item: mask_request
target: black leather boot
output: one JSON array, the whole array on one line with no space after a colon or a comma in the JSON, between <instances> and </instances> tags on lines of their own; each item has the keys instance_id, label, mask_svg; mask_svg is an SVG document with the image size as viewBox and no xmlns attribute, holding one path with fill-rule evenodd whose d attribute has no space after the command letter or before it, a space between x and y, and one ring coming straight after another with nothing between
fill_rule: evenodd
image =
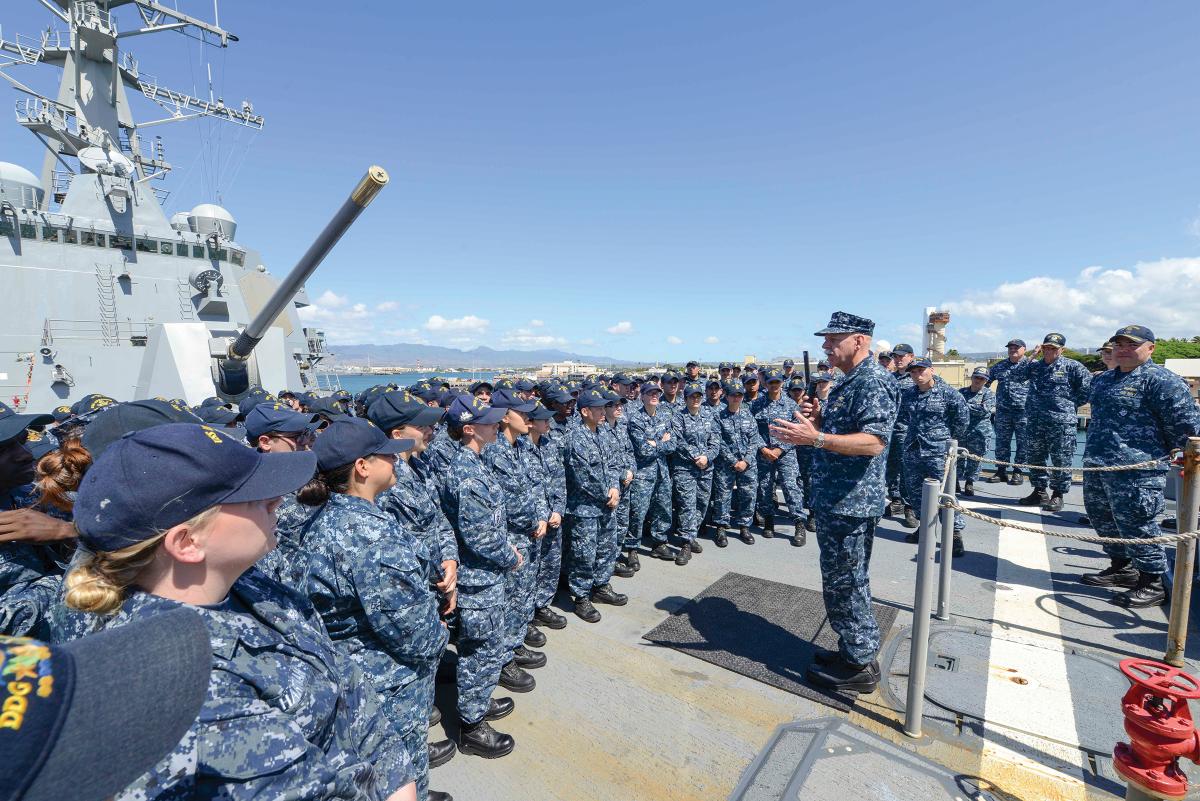
<instances>
[{"instance_id":1,"label":"black leather boot","mask_svg":"<svg viewBox=\"0 0 1200 801\"><path fill-rule=\"evenodd\" d=\"M764 521L762 525L761 536L765 539L773 538L774 534L774 516L764 516Z\"/></svg>"},{"instance_id":2,"label":"black leather boot","mask_svg":"<svg viewBox=\"0 0 1200 801\"><path fill-rule=\"evenodd\" d=\"M499 685L513 692L524 693L532 691L536 686L536 682L533 676L517 665L515 659L506 664L501 671L499 679Z\"/></svg>"},{"instance_id":3,"label":"black leather boot","mask_svg":"<svg viewBox=\"0 0 1200 801\"><path fill-rule=\"evenodd\" d=\"M703 552L703 548L701 543L697 540L691 540L688 544L689 548L693 554L699 554Z\"/></svg>"},{"instance_id":4,"label":"black leather boot","mask_svg":"<svg viewBox=\"0 0 1200 801\"><path fill-rule=\"evenodd\" d=\"M1019 500L1018 504L1024 506L1041 506L1047 502L1047 498L1045 494L1045 490L1034 487L1029 495Z\"/></svg>"},{"instance_id":5,"label":"black leather boot","mask_svg":"<svg viewBox=\"0 0 1200 801\"><path fill-rule=\"evenodd\" d=\"M531 647L538 648L542 647L546 644L547 639L544 633L531 623L527 628L527 632L524 638L524 644Z\"/></svg>"},{"instance_id":6,"label":"black leather boot","mask_svg":"<svg viewBox=\"0 0 1200 801\"><path fill-rule=\"evenodd\" d=\"M574 598L574 613L578 617L586 622L593 623L599 622L601 615L588 598Z\"/></svg>"},{"instance_id":7,"label":"black leather boot","mask_svg":"<svg viewBox=\"0 0 1200 801\"><path fill-rule=\"evenodd\" d=\"M877 688L881 676L878 661L873 661L867 665L853 665L839 658L836 662L824 665L811 665L806 672L806 679L816 685L839 691L851 691L868 694Z\"/></svg>"},{"instance_id":8,"label":"black leather boot","mask_svg":"<svg viewBox=\"0 0 1200 801\"><path fill-rule=\"evenodd\" d=\"M1002 483L1008 481L1008 476L1006 468L999 466L993 474L986 479L986 483Z\"/></svg>"},{"instance_id":9,"label":"black leather boot","mask_svg":"<svg viewBox=\"0 0 1200 801\"><path fill-rule=\"evenodd\" d=\"M494 730L485 719L475 724L469 724L463 721L460 725L458 746L461 753L475 755L490 759L506 756L513 750L515 743L510 735L500 733Z\"/></svg>"},{"instance_id":10,"label":"black leather boot","mask_svg":"<svg viewBox=\"0 0 1200 801\"><path fill-rule=\"evenodd\" d=\"M504 697L491 699L488 711L485 713L484 720L489 721L494 721L505 717L513 711L515 707L515 703L512 698Z\"/></svg>"},{"instance_id":11,"label":"black leather boot","mask_svg":"<svg viewBox=\"0 0 1200 801\"><path fill-rule=\"evenodd\" d=\"M728 544L728 539L724 529L717 527L714 530L714 544L719 548L725 548Z\"/></svg>"},{"instance_id":12,"label":"black leather boot","mask_svg":"<svg viewBox=\"0 0 1200 801\"><path fill-rule=\"evenodd\" d=\"M1015 470L1007 479L1007 484L1011 486L1020 486L1024 481L1022 474Z\"/></svg>"},{"instance_id":13,"label":"black leather boot","mask_svg":"<svg viewBox=\"0 0 1200 801\"><path fill-rule=\"evenodd\" d=\"M624 552L624 556L625 564L635 572L640 571L640 562L637 551L633 549L629 549Z\"/></svg>"},{"instance_id":14,"label":"black leather boot","mask_svg":"<svg viewBox=\"0 0 1200 801\"><path fill-rule=\"evenodd\" d=\"M746 526L739 526L739 538L745 543L749 545L754 544L755 540L753 535Z\"/></svg>"},{"instance_id":15,"label":"black leather boot","mask_svg":"<svg viewBox=\"0 0 1200 801\"><path fill-rule=\"evenodd\" d=\"M1132 588L1136 586L1139 576L1138 571L1131 566L1131 560L1126 558L1112 559L1109 567L1097 573L1082 575L1079 580L1085 585L1101 587L1113 587Z\"/></svg>"},{"instance_id":16,"label":"black leather boot","mask_svg":"<svg viewBox=\"0 0 1200 801\"><path fill-rule=\"evenodd\" d=\"M567 619L547 606L536 610L534 618L535 622L555 630L565 628L567 624Z\"/></svg>"},{"instance_id":17,"label":"black leather boot","mask_svg":"<svg viewBox=\"0 0 1200 801\"><path fill-rule=\"evenodd\" d=\"M636 571L620 559L617 559L613 571L613 575L623 578L630 578L634 577Z\"/></svg>"},{"instance_id":18,"label":"black leather boot","mask_svg":"<svg viewBox=\"0 0 1200 801\"><path fill-rule=\"evenodd\" d=\"M689 543L685 543L676 551L674 559L676 566L684 566L688 564L691 558L691 549Z\"/></svg>"},{"instance_id":19,"label":"black leather boot","mask_svg":"<svg viewBox=\"0 0 1200 801\"><path fill-rule=\"evenodd\" d=\"M965 482L962 494L967 497L972 497L975 495L974 484L973 480L969 480Z\"/></svg>"},{"instance_id":20,"label":"black leather boot","mask_svg":"<svg viewBox=\"0 0 1200 801\"><path fill-rule=\"evenodd\" d=\"M919 526L920 522L911 507L905 506L904 513L904 517L900 524L908 528L916 528Z\"/></svg>"},{"instance_id":21,"label":"black leather boot","mask_svg":"<svg viewBox=\"0 0 1200 801\"><path fill-rule=\"evenodd\" d=\"M428 801L453 801L453 796L448 793L439 791L429 790L428 793Z\"/></svg>"},{"instance_id":22,"label":"black leather boot","mask_svg":"<svg viewBox=\"0 0 1200 801\"><path fill-rule=\"evenodd\" d=\"M676 554L669 544L665 543L661 543L652 549L650 555L651 557L666 560L673 560L676 558Z\"/></svg>"},{"instance_id":23,"label":"black leather boot","mask_svg":"<svg viewBox=\"0 0 1200 801\"><path fill-rule=\"evenodd\" d=\"M593 588L591 595L591 600L595 603L600 603L618 606L624 606L628 601L628 596L624 594L616 592L609 583Z\"/></svg>"},{"instance_id":24,"label":"black leather boot","mask_svg":"<svg viewBox=\"0 0 1200 801\"><path fill-rule=\"evenodd\" d=\"M433 768L441 766L451 760L457 751L455 743L451 740L447 739L442 741L428 743L428 760L429 768Z\"/></svg>"},{"instance_id":25,"label":"black leather boot","mask_svg":"<svg viewBox=\"0 0 1200 801\"><path fill-rule=\"evenodd\" d=\"M1063 493L1060 491L1054 491L1049 499L1042 507L1043 511L1054 512L1061 511L1063 506Z\"/></svg>"},{"instance_id":26,"label":"black leather boot","mask_svg":"<svg viewBox=\"0 0 1200 801\"><path fill-rule=\"evenodd\" d=\"M431 728L441 722L442 715L437 706L433 706L430 713L428 726Z\"/></svg>"},{"instance_id":27,"label":"black leather boot","mask_svg":"<svg viewBox=\"0 0 1200 801\"><path fill-rule=\"evenodd\" d=\"M521 668L528 669L536 669L544 666L547 662L547 658L545 654L541 652L531 650L523 645L515 648L513 662Z\"/></svg>"},{"instance_id":28,"label":"black leather boot","mask_svg":"<svg viewBox=\"0 0 1200 801\"><path fill-rule=\"evenodd\" d=\"M962 538L959 533L954 533L952 540L952 558L962 557L965 553L965 546Z\"/></svg>"},{"instance_id":29,"label":"black leather boot","mask_svg":"<svg viewBox=\"0 0 1200 801\"><path fill-rule=\"evenodd\" d=\"M1160 605L1164 603L1167 597L1162 574L1138 572L1138 578L1134 586L1130 589L1115 595L1110 599L1113 604L1128 608L1141 608Z\"/></svg>"}]
</instances>

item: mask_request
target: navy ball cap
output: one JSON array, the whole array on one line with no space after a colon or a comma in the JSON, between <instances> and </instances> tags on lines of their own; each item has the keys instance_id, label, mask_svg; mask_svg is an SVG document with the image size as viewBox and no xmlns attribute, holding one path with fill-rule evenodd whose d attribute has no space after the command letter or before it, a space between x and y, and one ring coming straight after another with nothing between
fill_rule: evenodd
<instances>
[{"instance_id":1,"label":"navy ball cap","mask_svg":"<svg viewBox=\"0 0 1200 801\"><path fill-rule=\"evenodd\" d=\"M317 458L310 452L284 453L258 453L228 430L194 423L168 423L128 434L109 446L88 471L80 485L74 508L75 521L83 545L94 551L113 551L144 541L217 505L265 500L281 496L302 486L313 477Z\"/></svg>"}]
</instances>

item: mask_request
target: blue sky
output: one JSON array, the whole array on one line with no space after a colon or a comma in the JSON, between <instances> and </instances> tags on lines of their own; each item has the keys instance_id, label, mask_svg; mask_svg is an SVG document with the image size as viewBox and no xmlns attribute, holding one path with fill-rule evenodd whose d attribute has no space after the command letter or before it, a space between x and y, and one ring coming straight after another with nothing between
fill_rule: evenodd
<instances>
[{"instance_id":1,"label":"blue sky","mask_svg":"<svg viewBox=\"0 0 1200 801\"><path fill-rule=\"evenodd\" d=\"M242 39L226 51L205 51L172 33L126 40L146 71L178 89L206 92L204 61L211 61L217 92L233 103L249 97L268 126L254 138L229 126L182 123L159 127L176 172L166 181L172 211L219 196L239 221L238 240L260 249L273 273L287 270L370 162L385 165L393 182L310 281L311 318L325 327L333 343L419 341L455 346L548 347L634 359L765 358L818 347L811 334L839 307L874 318L881 339L912 342L923 306L950 308L949 344L964 350L996 349L1013 334L1030 339L1061 329L1072 345L1095 346L1120 323L1145 322L1164 335L1200 334L1200 161L1196 157L1199 4L1187 2L956 3L673 2L589 4L533 1L520 3L222 3L221 23ZM35 33L50 17L34 0L19 0L0 14L4 34ZM38 169L40 145L10 123L0 128L0 157ZM179 0L180 7L211 20L211 3Z\"/></svg>"}]
</instances>

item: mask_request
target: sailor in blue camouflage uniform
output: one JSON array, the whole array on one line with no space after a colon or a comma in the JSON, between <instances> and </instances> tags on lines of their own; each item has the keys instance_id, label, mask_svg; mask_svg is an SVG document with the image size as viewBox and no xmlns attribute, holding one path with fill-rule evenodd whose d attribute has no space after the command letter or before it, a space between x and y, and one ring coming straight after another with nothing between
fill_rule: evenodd
<instances>
[{"instance_id":1,"label":"sailor in blue camouflage uniform","mask_svg":"<svg viewBox=\"0 0 1200 801\"><path fill-rule=\"evenodd\" d=\"M400 452L394 470L395 484L376 498L377 506L420 540L433 572L439 576L438 589L444 596L455 590L457 582L458 548L455 533L440 508L437 494L432 485L413 470L411 462L421 454L432 439L434 428L445 415L440 408L427 406L410 393L401 390L382 394L367 411L369 420L394 439L412 440L414 446Z\"/></svg>"},{"instance_id":2,"label":"sailor in blue camouflage uniform","mask_svg":"<svg viewBox=\"0 0 1200 801\"><path fill-rule=\"evenodd\" d=\"M308 600L255 571L252 564L271 546L274 500L312 477L316 458L310 453L257 453L221 430L196 424L166 424L132 434L104 451L80 484L76 505L83 554L68 574L66 603L93 615L101 628L117 627L186 606L200 615L210 635L213 666L206 699L194 724L174 750L116 797L122 801L194 798L397 799L414 797L414 770L403 742L379 708L379 697L357 665L332 644ZM142 588L128 583L136 572L127 560L153 557L160 578ZM190 533L202 525L210 536L194 539ZM219 567L196 575L196 564Z\"/></svg>"},{"instance_id":3,"label":"sailor in blue camouflage uniform","mask_svg":"<svg viewBox=\"0 0 1200 801\"><path fill-rule=\"evenodd\" d=\"M892 374L897 382L900 395L900 404L895 428L889 448L886 472L889 502L888 513L895 517L902 517L907 525L911 526L917 524L915 514L911 507L907 507L902 498L903 445L907 434L907 411L905 407L905 390L913 386L911 375L907 372L907 366L914 360L914 352L912 346L906 343L899 343L891 351Z\"/></svg>"},{"instance_id":4,"label":"sailor in blue camouflage uniform","mask_svg":"<svg viewBox=\"0 0 1200 801\"><path fill-rule=\"evenodd\" d=\"M757 423L764 443L757 454L758 484L757 512L762 518L762 536L767 539L774 536L774 521L776 508L775 493L777 485L782 491L786 509L795 526L792 541L793 545L802 546L806 540L804 524L807 516L794 446L789 443L777 441L770 432L770 423L776 419L791 420L797 410L795 402L783 392L783 377L779 370L772 368L765 372L766 391L751 404L750 411Z\"/></svg>"},{"instance_id":5,"label":"sailor in blue camouflage uniform","mask_svg":"<svg viewBox=\"0 0 1200 801\"><path fill-rule=\"evenodd\" d=\"M494 408L506 410L496 441L485 447L481 455L503 490L509 543L517 549L523 563L520 567L505 574L506 603L504 632L505 646L513 666L519 668L541 668L548 661L543 653L530 650L524 644L528 627L534 616L537 569L535 558L539 551L539 540L547 534L550 513L547 486L532 442L528 439L529 415L536 407L536 402L521 400L511 389L499 389L491 395ZM509 668L501 672L500 685L517 692L529 691L535 682L527 673Z\"/></svg>"},{"instance_id":6,"label":"sailor in blue camouflage uniform","mask_svg":"<svg viewBox=\"0 0 1200 801\"><path fill-rule=\"evenodd\" d=\"M431 560L417 537L376 506L375 499L393 485L397 454L414 446L413 440L392 439L367 419L346 417L333 422L313 446L318 460L318 492L325 500L310 526L306 540L309 549L304 590L316 609L331 639L365 674L381 695L384 714L403 738L416 773L418 801L428 799L428 772L432 749L440 765L454 754L453 741L427 745L429 713L433 703L435 671L449 637L441 620Z\"/></svg>"},{"instance_id":7,"label":"sailor in blue camouflage uniform","mask_svg":"<svg viewBox=\"0 0 1200 801\"><path fill-rule=\"evenodd\" d=\"M487 720L504 716L514 707L510 699L492 699L502 670L510 660L503 636L506 603L504 574L521 566L523 557L508 541L503 489L480 456L482 449L496 439L498 423L506 413L468 395L456 397L447 410L447 420L453 453L445 479L438 484L442 510L458 536L459 563L458 594L459 629L456 642L459 658L457 664L458 710L460 721L459 750L491 758L509 754L515 745L512 737L493 730Z\"/></svg>"},{"instance_id":8,"label":"sailor in blue camouflage uniform","mask_svg":"<svg viewBox=\"0 0 1200 801\"><path fill-rule=\"evenodd\" d=\"M1077 446L1078 407L1086 403L1092 379L1090 372L1079 361L1060 355L1067 340L1061 333L1049 333L1039 349L1043 359L1027 361L1012 371L1029 376L1030 392L1027 405L1029 434L1028 447L1029 464L1071 468ZM1020 505L1041 505L1045 511L1057 512L1062 509L1064 496L1070 489L1072 478L1070 470L1047 471L1035 468L1031 470L1032 493L1019 501ZM1047 499L1046 490L1048 485L1053 494Z\"/></svg>"},{"instance_id":9,"label":"sailor in blue camouflage uniform","mask_svg":"<svg viewBox=\"0 0 1200 801\"><path fill-rule=\"evenodd\" d=\"M636 465L624 415L625 400L613 390L603 392L607 402L605 406L605 422L598 427L604 441L612 472L619 477L618 486L620 499L616 508L612 510L603 532L605 538L599 548L605 555L604 561L605 571L599 578L602 583L608 583L613 574L627 579L633 577L635 571L619 553L629 527L630 511L630 490ZM610 552L615 558L610 561L607 557Z\"/></svg>"},{"instance_id":10,"label":"sailor in blue camouflage uniform","mask_svg":"<svg viewBox=\"0 0 1200 801\"><path fill-rule=\"evenodd\" d=\"M960 443L969 453L986 457L991 448L994 434L992 419L996 409L996 396L987 384L990 375L987 368L980 367L973 370L970 386L959 389L968 406L969 414L969 423ZM971 459L959 458L957 468L957 477L962 484L961 493L969 497L974 495L974 482L981 472L981 462Z\"/></svg>"},{"instance_id":11,"label":"sailor in blue camouflage uniform","mask_svg":"<svg viewBox=\"0 0 1200 801\"><path fill-rule=\"evenodd\" d=\"M626 562L637 569L636 551L640 542L644 524L648 527L650 539L655 543L651 553L658 558L674 560L675 555L666 539L671 526L671 478L667 458L676 446L671 434L673 413L662 410L660 386L652 382L646 382L640 387L641 403L629 412L627 430L635 457L635 476L630 487L631 507L629 529L623 546Z\"/></svg>"},{"instance_id":12,"label":"sailor in blue camouflage uniform","mask_svg":"<svg viewBox=\"0 0 1200 801\"><path fill-rule=\"evenodd\" d=\"M682 391L683 384L680 375L672 370L666 370L662 375L661 385L663 393L660 405L660 411L673 414L681 413L685 408L685 401Z\"/></svg>"},{"instance_id":13,"label":"sailor in blue camouflage uniform","mask_svg":"<svg viewBox=\"0 0 1200 801\"><path fill-rule=\"evenodd\" d=\"M1188 438L1200 436L1200 411L1180 377L1150 360L1157 340L1150 328L1128 324L1117 331L1112 340L1116 367L1097 375L1090 387L1091 416L1083 460L1084 467L1105 467L1148 462L1185 446ZM1169 466L1165 460L1144 469L1084 473L1083 496L1088 518L1100 536L1140 539L1162 535L1157 520L1164 506L1164 489ZM1109 568L1080 578L1086 585L1124 589L1111 598L1112 603L1134 609L1162 604L1167 598L1163 578L1166 568L1165 548L1160 544L1147 543L1130 545L1109 545L1104 548L1111 561Z\"/></svg>"},{"instance_id":14,"label":"sailor in blue camouflage uniform","mask_svg":"<svg viewBox=\"0 0 1200 801\"><path fill-rule=\"evenodd\" d=\"M807 404L800 419L774 422L774 437L815 449L813 486L823 594L830 625L839 636L839 651L820 651L806 675L810 681L829 688L870 692L876 688L881 674L876 659L881 636L871 606L869 565L874 533L886 502L885 464L898 406L898 391L895 379L881 367L870 351L874 322L846 312L834 312L828 326L815 334L825 338L823 347L832 365L845 372L824 403L813 401Z\"/></svg>"},{"instance_id":15,"label":"sailor in blue camouflage uniform","mask_svg":"<svg viewBox=\"0 0 1200 801\"><path fill-rule=\"evenodd\" d=\"M902 491L906 508L920 508L923 480L930 478L941 480L945 472L950 442L953 438L961 441L967 429L970 414L964 397L934 373L931 359L921 358L911 361L906 368L913 379L913 385L903 391L907 397L901 400L900 406L908 416L903 454ZM965 553L960 533L965 527L965 521L957 509L954 514L952 555L956 557ZM915 531L906 536L906 542L916 543L919 535Z\"/></svg>"},{"instance_id":16,"label":"sailor in blue camouflage uniform","mask_svg":"<svg viewBox=\"0 0 1200 801\"><path fill-rule=\"evenodd\" d=\"M1026 356L1026 343L1021 339L1015 338L1006 343L1008 357L990 366L988 373L988 386L996 382L995 445L996 460L1008 462L1028 463L1028 422L1026 410L1030 387ZM1023 482L1022 469L1014 468L1010 471L1004 465L998 465L993 475L986 480L990 483L1006 482L1017 487ZM1014 458L1012 447L1014 435L1016 439L1016 449Z\"/></svg>"},{"instance_id":17,"label":"sailor in blue camouflage uniform","mask_svg":"<svg viewBox=\"0 0 1200 801\"><path fill-rule=\"evenodd\" d=\"M550 435L550 425L555 412L538 402L530 416L530 440L534 446L547 491L550 514L547 534L538 542L537 567L534 595L534 624L557 630L567 626L567 619L553 610L550 606L557 591L561 573L563 538L563 526L566 510L566 479L562 453L562 438L556 439ZM544 635L535 626L527 636L526 644L539 647L545 643Z\"/></svg>"},{"instance_id":18,"label":"sailor in blue camouflage uniform","mask_svg":"<svg viewBox=\"0 0 1200 801\"><path fill-rule=\"evenodd\" d=\"M714 428L718 438L718 452L714 480L712 521L715 529L714 539L717 547L727 547L726 528L736 527L740 538L747 544L753 544L755 540L748 527L752 524L757 496L757 454L763 443L757 423L743 403L745 392L741 381L731 380L724 384L725 407L714 416Z\"/></svg>"},{"instance_id":19,"label":"sailor in blue camouflage uniform","mask_svg":"<svg viewBox=\"0 0 1200 801\"><path fill-rule=\"evenodd\" d=\"M683 411L675 415L672 426L672 438L676 446L669 458L673 489L678 500L679 512L678 535L683 541L676 553L675 564L682 566L689 562L692 553L701 553L703 549L697 538L707 510L719 447L719 437L714 428L712 416L702 410L704 391L702 383L694 382L686 385L682 393L686 404Z\"/></svg>"},{"instance_id":20,"label":"sailor in blue camouflage uniform","mask_svg":"<svg viewBox=\"0 0 1200 801\"><path fill-rule=\"evenodd\" d=\"M577 616L589 623L599 622L600 614L594 607L593 602L624 605L628 597L614 591L610 584L600 580L606 573L611 576L611 568L605 562L615 560L617 554L600 551L601 529L607 512L615 509L619 502L619 477L606 451L599 429L605 422L605 407L608 401L602 392L593 389L581 392L577 400L581 422L568 430L563 453L567 485L567 508L565 538L568 572L567 581Z\"/></svg>"}]
</instances>

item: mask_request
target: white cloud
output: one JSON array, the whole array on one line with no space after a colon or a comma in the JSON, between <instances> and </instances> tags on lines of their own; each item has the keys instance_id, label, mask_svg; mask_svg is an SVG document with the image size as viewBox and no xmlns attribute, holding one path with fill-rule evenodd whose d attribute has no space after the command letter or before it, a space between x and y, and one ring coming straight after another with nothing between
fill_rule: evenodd
<instances>
[{"instance_id":1,"label":"white cloud","mask_svg":"<svg viewBox=\"0 0 1200 801\"><path fill-rule=\"evenodd\" d=\"M596 345L596 341L593 339L587 338L578 340L576 344L580 346L590 347Z\"/></svg>"},{"instance_id":2,"label":"white cloud","mask_svg":"<svg viewBox=\"0 0 1200 801\"><path fill-rule=\"evenodd\" d=\"M1149 326L1159 336L1194 336L1196 321L1200 316L1200 258L1171 258L1135 264L1131 269L1088 267L1069 280L1040 276L1018 282L1004 283L986 291L974 292L941 305L952 314L947 345L962 351L999 351L1008 337L1019 336L1032 344L1052 330L1065 334L1069 346L1096 348L1122 325L1133 323Z\"/></svg>"},{"instance_id":3,"label":"white cloud","mask_svg":"<svg viewBox=\"0 0 1200 801\"><path fill-rule=\"evenodd\" d=\"M488 320L472 315L467 315L463 317L450 319L437 315L431 315L423 326L427 330L431 332L468 332L481 333L487 330L490 324Z\"/></svg>"},{"instance_id":4,"label":"white cloud","mask_svg":"<svg viewBox=\"0 0 1200 801\"><path fill-rule=\"evenodd\" d=\"M388 312L397 310L401 305L395 301L386 301L378 304L376 307L376 311L381 312Z\"/></svg>"},{"instance_id":5,"label":"white cloud","mask_svg":"<svg viewBox=\"0 0 1200 801\"><path fill-rule=\"evenodd\" d=\"M542 327L545 325L544 321L538 319L534 319L529 321L529 326L535 328Z\"/></svg>"},{"instance_id":6,"label":"white cloud","mask_svg":"<svg viewBox=\"0 0 1200 801\"><path fill-rule=\"evenodd\" d=\"M633 333L633 324L629 321L621 321L616 324L606 329L607 333L615 335L627 335Z\"/></svg>"},{"instance_id":7,"label":"white cloud","mask_svg":"<svg viewBox=\"0 0 1200 801\"><path fill-rule=\"evenodd\" d=\"M566 346L567 342L565 338L543 333L538 333L528 328L519 328L505 333L500 341L503 346L521 348L541 348Z\"/></svg>"},{"instance_id":8,"label":"white cloud","mask_svg":"<svg viewBox=\"0 0 1200 801\"><path fill-rule=\"evenodd\" d=\"M316 305L326 308L332 309L341 307L346 305L349 301L347 296L338 295L331 290L326 290L316 301Z\"/></svg>"},{"instance_id":9,"label":"white cloud","mask_svg":"<svg viewBox=\"0 0 1200 801\"><path fill-rule=\"evenodd\" d=\"M704 341L707 344L718 344L720 340L715 336L707 336Z\"/></svg>"},{"instance_id":10,"label":"white cloud","mask_svg":"<svg viewBox=\"0 0 1200 801\"><path fill-rule=\"evenodd\" d=\"M683 344L683 340L678 337L673 335L669 335L666 339L666 343L673 345L679 345Z\"/></svg>"}]
</instances>

